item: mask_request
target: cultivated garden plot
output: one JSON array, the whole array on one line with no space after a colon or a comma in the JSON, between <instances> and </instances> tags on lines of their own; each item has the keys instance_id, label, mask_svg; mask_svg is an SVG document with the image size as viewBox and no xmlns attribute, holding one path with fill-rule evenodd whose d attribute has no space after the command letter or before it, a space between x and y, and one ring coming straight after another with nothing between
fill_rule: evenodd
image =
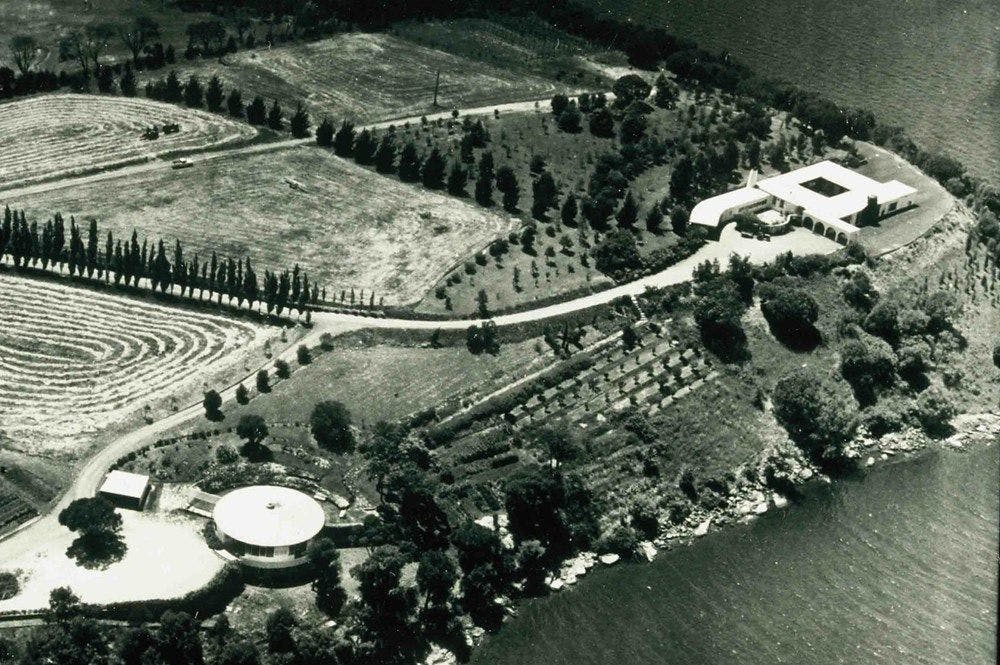
<instances>
[{"instance_id":1,"label":"cultivated garden plot","mask_svg":"<svg viewBox=\"0 0 1000 665\"><path fill-rule=\"evenodd\" d=\"M145 99L72 94L57 94L28 98L0 105L0 188L6 189L30 181L65 176L140 160L167 152L215 147L252 138L258 133L253 127L217 115ZM159 129L159 138L144 139L144 132L154 126ZM163 125L178 125L177 131L164 134Z\"/></svg>"},{"instance_id":2,"label":"cultivated garden plot","mask_svg":"<svg viewBox=\"0 0 1000 665\"><path fill-rule=\"evenodd\" d=\"M479 62L422 46L384 34L350 33L314 42L243 52L225 58L223 63L208 60L177 69L182 81L194 73L206 81L213 75L218 75L225 89L239 88L247 102L258 94L266 100L277 99L289 113L299 101L304 104L317 124L325 114L338 120L346 117L358 121L378 120L417 115L454 107L466 107L544 97L557 91L556 85L536 76L517 74ZM435 80L438 70L441 76L437 110L433 107ZM164 74L158 72L152 77L161 79Z\"/></svg>"},{"instance_id":3,"label":"cultivated garden plot","mask_svg":"<svg viewBox=\"0 0 1000 665\"><path fill-rule=\"evenodd\" d=\"M144 407L163 407L168 397L196 387L237 363L242 356L262 344L268 328L217 316L164 307L105 294L0 274L0 311L4 313L0 337L0 400L5 434L12 439L11 447L32 454L58 453L73 456L81 452L86 436Z\"/></svg>"},{"instance_id":4,"label":"cultivated garden plot","mask_svg":"<svg viewBox=\"0 0 1000 665\"><path fill-rule=\"evenodd\" d=\"M371 172L312 146L272 153L212 160L181 171L164 170L136 175L118 185L79 186L31 196L10 203L26 209L29 218L43 220L60 210L66 216L96 216L102 229L111 229L117 237L138 228L139 236L162 237L170 244L179 237L186 252L206 257L214 250L222 256L249 256L259 274L265 269L283 270L298 262L313 283L328 288L328 299L343 289L364 289L366 303L372 290L388 304L416 302L448 268L517 225L511 217L441 194L420 189Z\"/></svg>"}]
</instances>

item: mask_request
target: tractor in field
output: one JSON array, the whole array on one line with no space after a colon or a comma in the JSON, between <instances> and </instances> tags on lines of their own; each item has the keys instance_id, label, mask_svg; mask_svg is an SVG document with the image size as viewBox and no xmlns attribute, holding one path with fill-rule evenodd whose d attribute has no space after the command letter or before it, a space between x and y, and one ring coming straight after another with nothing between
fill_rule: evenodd
<instances>
[{"instance_id":1,"label":"tractor in field","mask_svg":"<svg viewBox=\"0 0 1000 665\"><path fill-rule=\"evenodd\" d=\"M167 123L163 125L163 131L164 135L167 135L177 133L180 131L180 125L177 123Z\"/></svg>"},{"instance_id":2,"label":"tractor in field","mask_svg":"<svg viewBox=\"0 0 1000 665\"><path fill-rule=\"evenodd\" d=\"M151 141L158 139L160 135L159 129L155 125L144 130L142 134L142 139Z\"/></svg>"}]
</instances>

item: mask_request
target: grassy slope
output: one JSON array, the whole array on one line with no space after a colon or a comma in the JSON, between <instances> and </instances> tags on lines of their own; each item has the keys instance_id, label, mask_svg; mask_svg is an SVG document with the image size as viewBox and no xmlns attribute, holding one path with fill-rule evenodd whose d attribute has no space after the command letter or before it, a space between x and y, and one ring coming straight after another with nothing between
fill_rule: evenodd
<instances>
[{"instance_id":1,"label":"grassy slope","mask_svg":"<svg viewBox=\"0 0 1000 665\"><path fill-rule=\"evenodd\" d=\"M367 121L417 115L433 111L433 97L436 73L442 72L438 103L443 108L478 106L505 101L542 97L553 94L558 84L527 73L512 72L484 63L429 48L386 34L348 33L313 42L241 52L219 60L202 60L175 68L183 79L194 73L206 80L217 74L227 90L233 87L241 89L246 102L257 94L268 100L277 99L290 113L301 101L317 123L324 115L339 120L346 117L356 121ZM157 72L149 76L161 78L164 72Z\"/></svg>"},{"instance_id":2,"label":"grassy slope","mask_svg":"<svg viewBox=\"0 0 1000 665\"><path fill-rule=\"evenodd\" d=\"M982 266L985 248L981 245L974 260L970 261L964 250L964 244L971 217L965 206L957 206L927 235L911 245L882 259L875 274L877 286L883 291L895 288L917 289L925 280L931 290L943 288L955 293L963 308L956 327L967 343L966 351L950 360L948 367L957 370L963 378L954 393L961 410L974 412L996 410L1000 400L1000 371L992 362L992 348L1000 338L1000 291L995 280L991 280ZM945 284L940 282L945 275Z\"/></svg>"},{"instance_id":3,"label":"grassy slope","mask_svg":"<svg viewBox=\"0 0 1000 665\"><path fill-rule=\"evenodd\" d=\"M582 256L588 254L595 237L589 232L582 242L579 229L561 225L558 209L549 212L550 224L539 224L535 256L528 256L517 246L498 264L491 258L486 266L476 266L477 274L471 278L460 266L454 273L461 274L462 282L447 287L454 313L472 313L477 311L477 294L480 289L486 289L491 309L501 309L608 282L589 259L583 264ZM474 150L477 159L487 150L492 152L498 168L506 165L514 169L520 185L520 217L530 217L532 175L528 167L534 154L542 156L559 189L560 204L567 193L574 192L578 199L583 195L595 158L616 150L615 140L596 137L587 130L572 134L558 130L547 104L541 104L539 109L529 113L481 117L492 138L486 148ZM439 149L449 162L459 159L461 127L433 124L396 128L401 143L412 139L424 153L429 153L428 142ZM666 137L678 136L680 129L675 112L656 110L649 117L651 131ZM641 230L638 239L646 252L673 244L677 238L668 232L656 235ZM445 311L444 301L431 293L418 306L419 311ZM657 199L640 196L640 229L646 209ZM513 288L513 268L519 268L521 291ZM564 234L572 241L567 254L559 241ZM531 261L537 264L538 280L532 278ZM471 194L475 186L471 177L467 190ZM548 258L545 253L549 246L556 255ZM499 205L500 194L495 193L495 199Z\"/></svg>"},{"instance_id":4,"label":"grassy slope","mask_svg":"<svg viewBox=\"0 0 1000 665\"><path fill-rule=\"evenodd\" d=\"M351 411L357 423L370 425L380 420L393 420L441 403L456 396L479 390L488 392L503 383L514 380L536 366L540 367L551 354L539 355L532 340L503 346L499 355L474 356L463 346L436 348L420 348L382 344L371 346L345 343L330 351L321 353L311 364L296 371L289 380L277 383L271 393L259 395L247 406L228 409L226 424L233 424L243 412L258 413L270 421L307 421L314 403L327 399L341 400Z\"/></svg>"},{"instance_id":5,"label":"grassy slope","mask_svg":"<svg viewBox=\"0 0 1000 665\"><path fill-rule=\"evenodd\" d=\"M9 202L28 211L29 218L45 219L57 211L82 217L97 216L102 227L122 236L136 227L141 235L161 236L171 244L179 237L189 255L198 251L204 260L211 251L230 256L250 255L260 275L264 268L284 268L298 262L314 281L333 289L359 287L386 297L386 304L415 301L439 278L440 271L507 231L511 222L503 216L366 171L317 148L305 147L280 152L215 160L184 170L150 172L125 181L62 189ZM306 191L293 190L285 180L290 178L303 186Z\"/></svg>"},{"instance_id":6,"label":"grassy slope","mask_svg":"<svg viewBox=\"0 0 1000 665\"><path fill-rule=\"evenodd\" d=\"M167 436L234 427L245 414L261 415L269 425L270 435L265 442L275 454L275 461L321 476L321 486L340 494L351 493L344 485L344 476L352 478L351 487L374 501L375 496L362 478L360 455L336 455L319 452L308 431L308 420L316 402L336 399L348 406L355 424L365 429L380 420L394 420L431 407L457 407L463 399L484 395L551 362L552 353L532 340L503 346L499 356L473 356L463 347L423 348L368 343L355 337L341 339L332 350L316 349L312 364L296 368L288 380L272 379L272 392L261 394L250 384L251 400L247 405L227 404L222 422L197 420L177 428ZM236 435L224 433L207 442L199 440L149 452L129 469L156 473L160 476L187 482L196 481L214 458L214 450L219 444L241 445ZM331 468L321 472L305 458L286 454L284 448L304 450L308 456L320 455L328 460ZM165 469L162 463L165 457L170 457Z\"/></svg>"},{"instance_id":7,"label":"grassy slope","mask_svg":"<svg viewBox=\"0 0 1000 665\"><path fill-rule=\"evenodd\" d=\"M533 75L581 88L591 87L604 88L608 85L607 79L591 70L581 58L595 58L601 53L585 42L532 17L499 16L489 19L461 19L404 23L393 26L392 33L422 46L437 49L524 75Z\"/></svg>"}]
</instances>

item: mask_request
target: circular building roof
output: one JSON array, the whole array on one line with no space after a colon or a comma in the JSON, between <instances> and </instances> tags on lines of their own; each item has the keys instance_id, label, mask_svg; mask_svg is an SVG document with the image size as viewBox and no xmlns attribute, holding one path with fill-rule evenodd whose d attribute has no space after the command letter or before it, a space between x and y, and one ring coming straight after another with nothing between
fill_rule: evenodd
<instances>
[{"instance_id":1,"label":"circular building roof","mask_svg":"<svg viewBox=\"0 0 1000 665\"><path fill-rule=\"evenodd\" d=\"M319 533L325 522L325 512L314 499L297 490L276 486L251 486L234 490L221 498L214 507L213 516L218 529L231 538L246 544L264 547L278 547L295 545L309 540Z\"/></svg>"}]
</instances>

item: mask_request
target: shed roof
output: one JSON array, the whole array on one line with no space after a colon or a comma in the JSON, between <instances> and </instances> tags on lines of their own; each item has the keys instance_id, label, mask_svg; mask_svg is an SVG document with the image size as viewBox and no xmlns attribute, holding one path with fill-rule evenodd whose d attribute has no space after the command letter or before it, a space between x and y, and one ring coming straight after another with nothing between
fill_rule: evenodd
<instances>
[{"instance_id":1,"label":"shed roof","mask_svg":"<svg viewBox=\"0 0 1000 665\"><path fill-rule=\"evenodd\" d=\"M107 475L99 491L101 493L127 497L141 499L145 492L149 484L149 476L117 470L112 470Z\"/></svg>"}]
</instances>

